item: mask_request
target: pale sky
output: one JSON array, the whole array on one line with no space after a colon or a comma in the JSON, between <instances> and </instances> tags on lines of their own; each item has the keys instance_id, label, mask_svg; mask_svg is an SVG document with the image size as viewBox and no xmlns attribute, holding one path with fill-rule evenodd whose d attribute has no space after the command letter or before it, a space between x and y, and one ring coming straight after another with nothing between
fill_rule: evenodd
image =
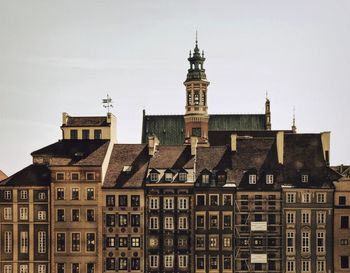
<instances>
[{"instance_id":1,"label":"pale sky","mask_svg":"<svg viewBox=\"0 0 350 273\"><path fill-rule=\"evenodd\" d=\"M331 164L350 163L350 129L348 123L350 112L350 0L294 0L283 1L279 0L179 1L62 0L58 1L35 1L0 0L0 169L10 175L31 163L30 152L50 144L61 138L61 113L65 111L72 115L105 115L101 102L108 92L115 102L113 112L118 118L117 133L119 143L137 143L141 141L142 109L151 114L184 114L185 90L183 85L188 67L187 59L189 50L193 49L196 29L199 33L199 47L205 51L207 60L205 66L209 82L208 101L209 113L262 113L264 109L265 91L268 90L271 103L273 129L289 129L292 121L293 106L295 107L298 132L311 132L332 131Z\"/></svg>"}]
</instances>

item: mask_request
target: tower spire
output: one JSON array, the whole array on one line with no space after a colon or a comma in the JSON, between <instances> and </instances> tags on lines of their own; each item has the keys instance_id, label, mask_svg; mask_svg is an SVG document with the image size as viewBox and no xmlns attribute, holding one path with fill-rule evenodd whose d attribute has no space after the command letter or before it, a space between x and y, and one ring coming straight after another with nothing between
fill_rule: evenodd
<instances>
[{"instance_id":1,"label":"tower spire","mask_svg":"<svg viewBox=\"0 0 350 273\"><path fill-rule=\"evenodd\" d=\"M296 127L295 112L295 107L293 107L293 117L292 128L292 132L295 133L296 133L297 127Z\"/></svg>"},{"instance_id":2,"label":"tower spire","mask_svg":"<svg viewBox=\"0 0 350 273\"><path fill-rule=\"evenodd\" d=\"M266 94L265 111L265 126L266 130L271 130L271 116L270 101L268 97L268 93L266 89Z\"/></svg>"}]
</instances>

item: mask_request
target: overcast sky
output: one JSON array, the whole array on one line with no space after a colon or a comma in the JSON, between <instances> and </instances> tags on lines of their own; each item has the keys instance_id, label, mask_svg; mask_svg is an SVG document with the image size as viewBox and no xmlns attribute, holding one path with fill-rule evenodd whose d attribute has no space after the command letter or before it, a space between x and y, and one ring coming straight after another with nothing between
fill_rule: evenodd
<instances>
[{"instance_id":1,"label":"overcast sky","mask_svg":"<svg viewBox=\"0 0 350 273\"><path fill-rule=\"evenodd\" d=\"M185 1L152 1L86 0L34 1L0 0L0 169L10 175L31 163L30 152L61 139L61 113L65 111L72 115L105 115L105 111L100 102L109 93L115 102L113 112L118 117L117 134L119 143L139 143L141 139L142 109L146 108L146 113L159 114L184 113L185 91L183 84L188 66L187 58L189 50L193 49L196 29L199 33L199 47L205 51L207 60L205 64L208 79L211 83L209 87L208 102L210 113L263 113L265 93L267 89L271 102L273 129L290 129L293 109L295 105L298 133L332 131L331 164L350 163L350 129L349 124L350 72L350 0L309 0L287 1L273 0Z\"/></svg>"}]
</instances>

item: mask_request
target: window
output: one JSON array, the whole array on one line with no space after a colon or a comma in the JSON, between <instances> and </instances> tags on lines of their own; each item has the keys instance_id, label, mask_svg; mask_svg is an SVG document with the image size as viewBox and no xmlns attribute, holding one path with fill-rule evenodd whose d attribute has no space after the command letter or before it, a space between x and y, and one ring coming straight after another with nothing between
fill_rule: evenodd
<instances>
[{"instance_id":1,"label":"window","mask_svg":"<svg viewBox=\"0 0 350 273\"><path fill-rule=\"evenodd\" d=\"M38 211L38 220L41 221L45 221L46 219L46 211Z\"/></svg>"},{"instance_id":2,"label":"window","mask_svg":"<svg viewBox=\"0 0 350 273\"><path fill-rule=\"evenodd\" d=\"M5 231L4 234L4 252L7 253L12 253L12 232L10 231Z\"/></svg>"},{"instance_id":3,"label":"window","mask_svg":"<svg viewBox=\"0 0 350 273\"><path fill-rule=\"evenodd\" d=\"M167 268L171 268L173 267L173 263L174 257L173 255L165 255L164 258L164 267Z\"/></svg>"},{"instance_id":4,"label":"window","mask_svg":"<svg viewBox=\"0 0 350 273\"><path fill-rule=\"evenodd\" d=\"M295 272L295 261L287 261L287 272Z\"/></svg>"},{"instance_id":5,"label":"window","mask_svg":"<svg viewBox=\"0 0 350 273\"><path fill-rule=\"evenodd\" d=\"M348 269L349 267L349 256L341 256L341 269Z\"/></svg>"},{"instance_id":6,"label":"window","mask_svg":"<svg viewBox=\"0 0 350 273\"><path fill-rule=\"evenodd\" d=\"M78 222L80 219L80 210L78 209L72 209L72 221L74 222Z\"/></svg>"},{"instance_id":7,"label":"window","mask_svg":"<svg viewBox=\"0 0 350 273\"><path fill-rule=\"evenodd\" d=\"M256 184L257 178L258 177L254 174L250 174L252 175L249 175L249 184Z\"/></svg>"},{"instance_id":8,"label":"window","mask_svg":"<svg viewBox=\"0 0 350 273\"><path fill-rule=\"evenodd\" d=\"M311 261L302 261L302 272L310 272L311 270Z\"/></svg>"},{"instance_id":9,"label":"window","mask_svg":"<svg viewBox=\"0 0 350 273\"><path fill-rule=\"evenodd\" d=\"M232 195L230 194L224 194L223 197L223 205L226 206L232 206Z\"/></svg>"},{"instance_id":10,"label":"window","mask_svg":"<svg viewBox=\"0 0 350 273\"><path fill-rule=\"evenodd\" d=\"M38 273L46 273L47 272L46 269L46 265L44 264L39 264L38 267Z\"/></svg>"},{"instance_id":11,"label":"window","mask_svg":"<svg viewBox=\"0 0 350 273\"><path fill-rule=\"evenodd\" d=\"M188 224L187 217L179 217L179 224L178 228L182 230L184 230L188 229Z\"/></svg>"},{"instance_id":12,"label":"window","mask_svg":"<svg viewBox=\"0 0 350 273\"><path fill-rule=\"evenodd\" d=\"M119 214L118 217L119 227L127 227L128 223L128 219L126 214Z\"/></svg>"},{"instance_id":13,"label":"window","mask_svg":"<svg viewBox=\"0 0 350 273\"><path fill-rule=\"evenodd\" d=\"M209 235L209 248L214 249L218 248L219 247L218 236L219 235Z\"/></svg>"},{"instance_id":14,"label":"window","mask_svg":"<svg viewBox=\"0 0 350 273\"><path fill-rule=\"evenodd\" d=\"M217 270L218 268L218 258L216 257L210 257L209 259L209 263L210 269Z\"/></svg>"},{"instance_id":15,"label":"window","mask_svg":"<svg viewBox=\"0 0 350 273\"><path fill-rule=\"evenodd\" d=\"M274 214L269 214L267 215L268 217L268 224L273 224L271 225L276 224L276 215Z\"/></svg>"},{"instance_id":16,"label":"window","mask_svg":"<svg viewBox=\"0 0 350 273\"><path fill-rule=\"evenodd\" d=\"M75 181L76 181L80 179L80 174L78 173L71 173L71 179Z\"/></svg>"},{"instance_id":17,"label":"window","mask_svg":"<svg viewBox=\"0 0 350 273\"><path fill-rule=\"evenodd\" d=\"M296 201L296 193L287 193L287 198L286 203L295 203Z\"/></svg>"},{"instance_id":18,"label":"window","mask_svg":"<svg viewBox=\"0 0 350 273\"><path fill-rule=\"evenodd\" d=\"M168 230L172 230L174 228L173 221L173 217L165 217L164 225L164 229Z\"/></svg>"},{"instance_id":19,"label":"window","mask_svg":"<svg viewBox=\"0 0 350 273\"><path fill-rule=\"evenodd\" d=\"M302 193L302 203L311 203L311 194L309 193Z\"/></svg>"},{"instance_id":20,"label":"window","mask_svg":"<svg viewBox=\"0 0 350 273\"><path fill-rule=\"evenodd\" d=\"M287 224L295 224L295 212L287 212L286 215L286 220Z\"/></svg>"},{"instance_id":21,"label":"window","mask_svg":"<svg viewBox=\"0 0 350 273\"><path fill-rule=\"evenodd\" d=\"M184 182L187 180L187 174L185 173L179 173L179 181Z\"/></svg>"},{"instance_id":22,"label":"window","mask_svg":"<svg viewBox=\"0 0 350 273\"><path fill-rule=\"evenodd\" d=\"M87 172L86 175L86 180L91 181L95 180L95 173L93 172Z\"/></svg>"},{"instance_id":23,"label":"window","mask_svg":"<svg viewBox=\"0 0 350 273\"><path fill-rule=\"evenodd\" d=\"M192 128L192 136L200 137L201 135L201 128Z\"/></svg>"},{"instance_id":24,"label":"window","mask_svg":"<svg viewBox=\"0 0 350 273\"><path fill-rule=\"evenodd\" d=\"M325 232L317 232L317 251L318 253L322 253L325 252Z\"/></svg>"},{"instance_id":25,"label":"window","mask_svg":"<svg viewBox=\"0 0 350 273\"><path fill-rule=\"evenodd\" d=\"M158 238L154 237L150 237L152 238L149 238L149 246L150 248L154 248L158 246Z\"/></svg>"},{"instance_id":26,"label":"window","mask_svg":"<svg viewBox=\"0 0 350 273\"><path fill-rule=\"evenodd\" d=\"M88 188L87 191L87 200L94 200L95 198L94 192L94 188Z\"/></svg>"},{"instance_id":27,"label":"window","mask_svg":"<svg viewBox=\"0 0 350 273\"><path fill-rule=\"evenodd\" d=\"M304 174L302 175L301 176L301 182L306 183L309 181L309 176L305 174Z\"/></svg>"},{"instance_id":28,"label":"window","mask_svg":"<svg viewBox=\"0 0 350 273\"><path fill-rule=\"evenodd\" d=\"M71 236L71 251L74 252L80 252L80 233L72 233Z\"/></svg>"},{"instance_id":29,"label":"window","mask_svg":"<svg viewBox=\"0 0 350 273\"><path fill-rule=\"evenodd\" d=\"M86 250L89 252L94 252L95 250L95 233L86 233Z\"/></svg>"},{"instance_id":30,"label":"window","mask_svg":"<svg viewBox=\"0 0 350 273\"><path fill-rule=\"evenodd\" d=\"M20 234L20 253L28 253L28 232L26 231L21 231Z\"/></svg>"},{"instance_id":31,"label":"window","mask_svg":"<svg viewBox=\"0 0 350 273\"><path fill-rule=\"evenodd\" d=\"M168 172L166 173L165 174L165 181L170 182L173 180L173 174L169 172Z\"/></svg>"},{"instance_id":32,"label":"window","mask_svg":"<svg viewBox=\"0 0 350 273\"><path fill-rule=\"evenodd\" d=\"M310 224L311 218L311 212L309 211L305 212L304 210L302 213L302 223L305 224Z\"/></svg>"},{"instance_id":33,"label":"window","mask_svg":"<svg viewBox=\"0 0 350 273\"><path fill-rule=\"evenodd\" d=\"M106 247L113 247L114 249L115 245L115 237L107 237L106 242Z\"/></svg>"},{"instance_id":34,"label":"window","mask_svg":"<svg viewBox=\"0 0 350 273\"><path fill-rule=\"evenodd\" d=\"M60 222L64 222L65 220L65 210L63 209L57 209L57 221Z\"/></svg>"},{"instance_id":35,"label":"window","mask_svg":"<svg viewBox=\"0 0 350 273\"><path fill-rule=\"evenodd\" d=\"M223 239L223 247L226 248L231 248L232 246L232 240L231 236L224 236Z\"/></svg>"},{"instance_id":36,"label":"window","mask_svg":"<svg viewBox=\"0 0 350 273\"><path fill-rule=\"evenodd\" d=\"M339 205L346 205L346 196L339 196Z\"/></svg>"},{"instance_id":37,"label":"window","mask_svg":"<svg viewBox=\"0 0 350 273\"><path fill-rule=\"evenodd\" d=\"M4 273L12 273L12 265L4 265Z\"/></svg>"},{"instance_id":38,"label":"window","mask_svg":"<svg viewBox=\"0 0 350 273\"><path fill-rule=\"evenodd\" d=\"M71 200L79 200L79 188L72 188L71 196Z\"/></svg>"},{"instance_id":39,"label":"window","mask_svg":"<svg viewBox=\"0 0 350 273\"><path fill-rule=\"evenodd\" d=\"M4 220L12 220L12 207L7 207L5 208L4 209Z\"/></svg>"},{"instance_id":40,"label":"window","mask_svg":"<svg viewBox=\"0 0 350 273\"><path fill-rule=\"evenodd\" d=\"M56 191L56 200L64 200L65 198L65 193L64 188L57 188Z\"/></svg>"},{"instance_id":41,"label":"window","mask_svg":"<svg viewBox=\"0 0 350 273\"><path fill-rule=\"evenodd\" d=\"M29 199L28 198L28 191L26 190L21 190L20 193L20 199L25 200Z\"/></svg>"},{"instance_id":42,"label":"window","mask_svg":"<svg viewBox=\"0 0 350 273\"><path fill-rule=\"evenodd\" d=\"M86 218L87 221L90 222L94 222L95 220L95 210L93 209L87 209Z\"/></svg>"},{"instance_id":43,"label":"window","mask_svg":"<svg viewBox=\"0 0 350 273\"><path fill-rule=\"evenodd\" d=\"M270 174L269 174L267 175L266 176L266 184L273 184L274 182L274 176Z\"/></svg>"},{"instance_id":44,"label":"window","mask_svg":"<svg viewBox=\"0 0 350 273\"><path fill-rule=\"evenodd\" d=\"M138 258L132 257L131 260L131 270L140 270L140 266L141 262L140 263L140 258Z\"/></svg>"},{"instance_id":45,"label":"window","mask_svg":"<svg viewBox=\"0 0 350 273\"><path fill-rule=\"evenodd\" d=\"M321 260L317 261L317 272L326 272L326 262L324 260Z\"/></svg>"},{"instance_id":46,"label":"window","mask_svg":"<svg viewBox=\"0 0 350 273\"><path fill-rule=\"evenodd\" d=\"M149 201L150 205L150 209L159 209L159 198L157 197L150 197Z\"/></svg>"},{"instance_id":47,"label":"window","mask_svg":"<svg viewBox=\"0 0 350 273\"><path fill-rule=\"evenodd\" d=\"M178 200L178 209L183 210L187 210L188 208L188 198L186 197L179 197Z\"/></svg>"},{"instance_id":48,"label":"window","mask_svg":"<svg viewBox=\"0 0 350 273\"><path fill-rule=\"evenodd\" d=\"M294 231L288 231L287 234L287 253L293 253L294 251L295 240Z\"/></svg>"},{"instance_id":49,"label":"window","mask_svg":"<svg viewBox=\"0 0 350 273\"><path fill-rule=\"evenodd\" d=\"M150 173L150 181L155 182L157 182L159 178L159 174L157 173Z\"/></svg>"},{"instance_id":50,"label":"window","mask_svg":"<svg viewBox=\"0 0 350 273\"><path fill-rule=\"evenodd\" d=\"M326 212L322 211L318 211L316 215L317 215L317 224L325 224L326 222Z\"/></svg>"},{"instance_id":51,"label":"window","mask_svg":"<svg viewBox=\"0 0 350 273\"><path fill-rule=\"evenodd\" d=\"M150 267L153 268L157 268L159 265L159 256L157 255L150 255L149 257Z\"/></svg>"},{"instance_id":52,"label":"window","mask_svg":"<svg viewBox=\"0 0 350 273\"><path fill-rule=\"evenodd\" d=\"M19 266L19 273L28 273L28 265L27 264L23 264Z\"/></svg>"},{"instance_id":53,"label":"window","mask_svg":"<svg viewBox=\"0 0 350 273\"><path fill-rule=\"evenodd\" d=\"M174 209L174 199L171 197L165 197L164 200L164 209Z\"/></svg>"},{"instance_id":54,"label":"window","mask_svg":"<svg viewBox=\"0 0 350 273\"><path fill-rule=\"evenodd\" d=\"M186 255L179 255L178 258L178 263L180 268L187 268L188 266L188 256Z\"/></svg>"},{"instance_id":55,"label":"window","mask_svg":"<svg viewBox=\"0 0 350 273\"><path fill-rule=\"evenodd\" d=\"M223 218L223 227L226 228L231 228L232 224L232 219L231 215L224 215Z\"/></svg>"},{"instance_id":56,"label":"window","mask_svg":"<svg viewBox=\"0 0 350 273\"><path fill-rule=\"evenodd\" d=\"M195 240L196 245L196 249L204 249L205 247L205 235L196 235L196 242Z\"/></svg>"},{"instance_id":57,"label":"window","mask_svg":"<svg viewBox=\"0 0 350 273\"><path fill-rule=\"evenodd\" d=\"M106 206L110 207L114 207L115 205L115 196L113 195L107 195L106 198Z\"/></svg>"},{"instance_id":58,"label":"window","mask_svg":"<svg viewBox=\"0 0 350 273\"><path fill-rule=\"evenodd\" d=\"M171 238L165 238L164 241L164 245L167 247L173 247L173 239Z\"/></svg>"},{"instance_id":59,"label":"window","mask_svg":"<svg viewBox=\"0 0 350 273\"><path fill-rule=\"evenodd\" d=\"M126 195L120 195L118 199L119 201L119 207L127 207L128 205L128 196Z\"/></svg>"},{"instance_id":60,"label":"window","mask_svg":"<svg viewBox=\"0 0 350 273\"><path fill-rule=\"evenodd\" d=\"M44 192L40 192L38 196L39 200L45 200L46 198L46 193Z\"/></svg>"},{"instance_id":61,"label":"window","mask_svg":"<svg viewBox=\"0 0 350 273\"><path fill-rule=\"evenodd\" d=\"M56 248L57 252L64 252L65 250L65 233L57 233L56 238L57 238L56 243L57 243L57 247Z\"/></svg>"},{"instance_id":62,"label":"window","mask_svg":"<svg viewBox=\"0 0 350 273\"><path fill-rule=\"evenodd\" d=\"M341 239L340 241L340 245L349 245L349 240L347 239Z\"/></svg>"},{"instance_id":63,"label":"window","mask_svg":"<svg viewBox=\"0 0 350 273\"><path fill-rule=\"evenodd\" d=\"M102 138L102 131L98 129L95 129L94 132L94 139L98 140Z\"/></svg>"},{"instance_id":64,"label":"window","mask_svg":"<svg viewBox=\"0 0 350 273\"><path fill-rule=\"evenodd\" d=\"M324 193L317 193L317 203L326 203L326 194Z\"/></svg>"},{"instance_id":65,"label":"window","mask_svg":"<svg viewBox=\"0 0 350 273\"><path fill-rule=\"evenodd\" d=\"M308 253L310 250L310 232L302 232L302 244L301 251L305 253Z\"/></svg>"},{"instance_id":66,"label":"window","mask_svg":"<svg viewBox=\"0 0 350 273\"><path fill-rule=\"evenodd\" d=\"M61 263L58 263L57 266L57 273L65 273L65 264Z\"/></svg>"},{"instance_id":67,"label":"window","mask_svg":"<svg viewBox=\"0 0 350 273\"><path fill-rule=\"evenodd\" d=\"M210 228L218 228L218 215L209 215L209 222Z\"/></svg>"},{"instance_id":68,"label":"window","mask_svg":"<svg viewBox=\"0 0 350 273\"><path fill-rule=\"evenodd\" d=\"M71 129L70 132L70 139L78 139L78 131L75 129Z\"/></svg>"},{"instance_id":69,"label":"window","mask_svg":"<svg viewBox=\"0 0 350 273\"><path fill-rule=\"evenodd\" d=\"M349 216L341 216L341 227L342 229L349 228Z\"/></svg>"},{"instance_id":70,"label":"window","mask_svg":"<svg viewBox=\"0 0 350 273\"><path fill-rule=\"evenodd\" d=\"M196 195L196 200L197 200L196 202L197 206L205 206L205 195Z\"/></svg>"},{"instance_id":71,"label":"window","mask_svg":"<svg viewBox=\"0 0 350 273\"><path fill-rule=\"evenodd\" d=\"M204 257L197 257L196 260L196 268L199 270L204 270L205 266L205 262Z\"/></svg>"},{"instance_id":72,"label":"window","mask_svg":"<svg viewBox=\"0 0 350 273\"><path fill-rule=\"evenodd\" d=\"M87 263L87 273L95 273L95 267L94 263Z\"/></svg>"},{"instance_id":73,"label":"window","mask_svg":"<svg viewBox=\"0 0 350 273\"><path fill-rule=\"evenodd\" d=\"M28 220L28 208L26 207L21 207L19 210L19 219L22 220Z\"/></svg>"},{"instance_id":74,"label":"window","mask_svg":"<svg viewBox=\"0 0 350 273\"><path fill-rule=\"evenodd\" d=\"M63 172L57 172L56 175L56 180L59 181L63 181L65 176Z\"/></svg>"},{"instance_id":75,"label":"window","mask_svg":"<svg viewBox=\"0 0 350 273\"><path fill-rule=\"evenodd\" d=\"M131 217L131 226L134 227L139 227L140 225L140 220L141 222L140 217L140 215L138 214L132 214Z\"/></svg>"},{"instance_id":76,"label":"window","mask_svg":"<svg viewBox=\"0 0 350 273\"><path fill-rule=\"evenodd\" d=\"M211 206L218 206L219 204L219 196L217 195L209 195L209 201Z\"/></svg>"},{"instance_id":77,"label":"window","mask_svg":"<svg viewBox=\"0 0 350 273\"><path fill-rule=\"evenodd\" d=\"M131 240L131 247L140 247L140 237L132 237Z\"/></svg>"},{"instance_id":78,"label":"window","mask_svg":"<svg viewBox=\"0 0 350 273\"><path fill-rule=\"evenodd\" d=\"M196 215L196 227L199 228L205 228L205 215Z\"/></svg>"},{"instance_id":79,"label":"window","mask_svg":"<svg viewBox=\"0 0 350 273\"><path fill-rule=\"evenodd\" d=\"M79 273L80 271L80 264L77 263L73 263L72 266L72 273Z\"/></svg>"},{"instance_id":80,"label":"window","mask_svg":"<svg viewBox=\"0 0 350 273\"><path fill-rule=\"evenodd\" d=\"M106 258L106 270L115 270L116 266L115 258Z\"/></svg>"},{"instance_id":81,"label":"window","mask_svg":"<svg viewBox=\"0 0 350 273\"><path fill-rule=\"evenodd\" d=\"M202 183L209 183L209 175L207 174L203 174L202 177Z\"/></svg>"},{"instance_id":82,"label":"window","mask_svg":"<svg viewBox=\"0 0 350 273\"><path fill-rule=\"evenodd\" d=\"M46 232L44 231L39 231L38 234L38 253L46 253L46 249L47 239Z\"/></svg>"},{"instance_id":83,"label":"window","mask_svg":"<svg viewBox=\"0 0 350 273\"><path fill-rule=\"evenodd\" d=\"M87 129L83 129L82 132L82 139L84 140L88 140L89 138L89 130Z\"/></svg>"},{"instance_id":84,"label":"window","mask_svg":"<svg viewBox=\"0 0 350 273\"><path fill-rule=\"evenodd\" d=\"M140 196L138 195L131 195L131 206L134 207L139 207L140 205Z\"/></svg>"},{"instance_id":85,"label":"window","mask_svg":"<svg viewBox=\"0 0 350 273\"><path fill-rule=\"evenodd\" d=\"M119 237L118 240L118 246L121 247L128 247L128 238L126 237Z\"/></svg>"},{"instance_id":86,"label":"window","mask_svg":"<svg viewBox=\"0 0 350 273\"><path fill-rule=\"evenodd\" d=\"M159 224L158 217L150 217L150 223L149 221L150 225L150 229L159 229Z\"/></svg>"}]
</instances>

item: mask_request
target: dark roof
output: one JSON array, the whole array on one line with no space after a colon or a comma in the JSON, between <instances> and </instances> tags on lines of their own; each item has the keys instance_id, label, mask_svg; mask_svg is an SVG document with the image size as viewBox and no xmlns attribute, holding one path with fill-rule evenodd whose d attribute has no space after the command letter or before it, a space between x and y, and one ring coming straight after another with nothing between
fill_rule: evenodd
<instances>
[{"instance_id":1,"label":"dark roof","mask_svg":"<svg viewBox=\"0 0 350 273\"><path fill-rule=\"evenodd\" d=\"M331 167L332 169L333 170L339 174L346 177L350 177L350 166L348 165L342 165L344 164L337 166L333 166Z\"/></svg>"},{"instance_id":2,"label":"dark roof","mask_svg":"<svg viewBox=\"0 0 350 273\"><path fill-rule=\"evenodd\" d=\"M46 165L40 165L32 164L23 169L11 176L4 180L0 182L0 186L49 186L51 181L51 177L49 169Z\"/></svg>"},{"instance_id":3,"label":"dark roof","mask_svg":"<svg viewBox=\"0 0 350 273\"><path fill-rule=\"evenodd\" d=\"M103 186L105 188L139 188L143 186L143 182L146 176L149 159L148 152L148 146L141 144L115 144L111 156L110 161L105 178ZM131 172L124 172L123 170L124 166L131 166Z\"/></svg>"},{"instance_id":4,"label":"dark roof","mask_svg":"<svg viewBox=\"0 0 350 273\"><path fill-rule=\"evenodd\" d=\"M150 158L149 168L162 169L174 169L193 168L194 164L194 156L191 155L191 147L183 145L173 145L175 146L169 145L170 146L163 145L159 145L157 151L154 156Z\"/></svg>"},{"instance_id":5,"label":"dark roof","mask_svg":"<svg viewBox=\"0 0 350 273\"><path fill-rule=\"evenodd\" d=\"M154 134L159 138L161 145L182 145L184 142L184 134L183 130L184 126L184 115L144 115L143 118L142 139L142 143L147 143L147 136ZM209 115L209 131L222 131L245 130L266 130L265 121L265 114L226 114L224 115ZM209 136L209 143L211 140Z\"/></svg>"},{"instance_id":6,"label":"dark roof","mask_svg":"<svg viewBox=\"0 0 350 273\"><path fill-rule=\"evenodd\" d=\"M105 116L94 116L74 117L68 116L66 124L63 124L62 127L94 127L109 126L109 124L107 121L107 117Z\"/></svg>"},{"instance_id":7,"label":"dark roof","mask_svg":"<svg viewBox=\"0 0 350 273\"><path fill-rule=\"evenodd\" d=\"M62 140L31 153L32 156L47 156L52 158L50 162L51 165L67 165L90 166L96 166L101 165L103 161L108 148L109 142L108 140Z\"/></svg>"}]
</instances>

